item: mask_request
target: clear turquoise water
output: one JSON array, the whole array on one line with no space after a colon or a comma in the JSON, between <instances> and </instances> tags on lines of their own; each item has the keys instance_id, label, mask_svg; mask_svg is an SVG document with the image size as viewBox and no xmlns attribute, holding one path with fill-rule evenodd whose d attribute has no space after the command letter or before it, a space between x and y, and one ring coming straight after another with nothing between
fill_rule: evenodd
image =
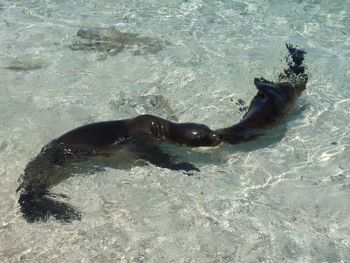
<instances>
[{"instance_id":1,"label":"clear turquoise water","mask_svg":"<svg viewBox=\"0 0 350 263\"><path fill-rule=\"evenodd\" d=\"M350 110L350 1L208 1L200 0L174 1L0 1L0 196L0 262L350 262ZM248 103L255 94L252 78L261 76L274 80L284 65L285 42L295 43L307 51L306 61L310 74L308 86L288 120L268 135L248 144L236 146L223 145L214 149L168 149L172 153L197 165L202 171L189 178L181 173L150 166L121 170L111 169L91 175L73 177L54 188L54 192L67 194L69 202L83 213L83 219L70 225L53 221L28 225L20 215L15 192L19 177L28 161L50 140L79 125L95 121L130 117L143 113L149 113L180 121L202 122L215 129L236 123L243 116L235 102L240 98ZM69 49L80 27L110 27L170 42L163 50L155 54L126 49L114 56L96 52L73 51Z\"/></svg>"}]
</instances>

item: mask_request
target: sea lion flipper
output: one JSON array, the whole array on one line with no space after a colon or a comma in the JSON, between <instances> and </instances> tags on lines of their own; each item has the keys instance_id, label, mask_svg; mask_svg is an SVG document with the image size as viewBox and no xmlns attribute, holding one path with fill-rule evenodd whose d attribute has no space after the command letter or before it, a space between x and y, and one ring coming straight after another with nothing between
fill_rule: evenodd
<instances>
[{"instance_id":1,"label":"sea lion flipper","mask_svg":"<svg viewBox=\"0 0 350 263\"><path fill-rule=\"evenodd\" d=\"M145 138L145 136L134 139L134 140L128 144L128 150L133 152L137 157L159 167L178 171L180 170L188 172L189 171L199 171L199 169L193 165L189 163L185 162L178 162L174 161L174 157L164 152L159 146L159 141L156 141L150 137Z\"/></svg>"},{"instance_id":2,"label":"sea lion flipper","mask_svg":"<svg viewBox=\"0 0 350 263\"><path fill-rule=\"evenodd\" d=\"M70 222L74 220L81 220L81 214L72 206L63 202L58 201L53 199L46 195L38 196L36 193L26 192L21 193L18 201L21 207L20 209L24 217L27 221L31 223L37 221L45 221L51 218L64 222Z\"/></svg>"},{"instance_id":3,"label":"sea lion flipper","mask_svg":"<svg viewBox=\"0 0 350 263\"><path fill-rule=\"evenodd\" d=\"M184 162L178 162L174 161L174 158L168 154L164 152L158 147L154 147L151 152L145 152L139 153L139 157L147 161L152 164L162 168L167 168L167 169L179 171L180 170L188 172L189 171L199 171L199 169L190 163Z\"/></svg>"}]
</instances>

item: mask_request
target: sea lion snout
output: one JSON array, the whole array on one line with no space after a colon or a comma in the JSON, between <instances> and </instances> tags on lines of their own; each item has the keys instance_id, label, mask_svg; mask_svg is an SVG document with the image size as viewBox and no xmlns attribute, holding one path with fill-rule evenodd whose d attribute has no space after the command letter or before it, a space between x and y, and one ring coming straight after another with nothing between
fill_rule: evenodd
<instances>
[{"instance_id":1,"label":"sea lion snout","mask_svg":"<svg viewBox=\"0 0 350 263\"><path fill-rule=\"evenodd\" d=\"M182 141L184 145L196 147L201 146L215 146L222 142L221 141L221 140L217 133L209 128L208 126L201 124L189 123L187 123L183 125L181 133L182 135Z\"/></svg>"},{"instance_id":2,"label":"sea lion snout","mask_svg":"<svg viewBox=\"0 0 350 263\"><path fill-rule=\"evenodd\" d=\"M222 140L220 136L220 135L215 132L213 132L211 136L211 138L212 144L209 146L216 146L222 142Z\"/></svg>"}]
</instances>

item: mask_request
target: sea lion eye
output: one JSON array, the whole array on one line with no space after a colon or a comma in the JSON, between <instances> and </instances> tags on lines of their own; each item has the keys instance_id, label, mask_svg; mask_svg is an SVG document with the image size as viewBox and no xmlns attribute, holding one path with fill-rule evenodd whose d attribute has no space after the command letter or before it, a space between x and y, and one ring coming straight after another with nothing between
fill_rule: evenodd
<instances>
[{"instance_id":1,"label":"sea lion eye","mask_svg":"<svg viewBox=\"0 0 350 263\"><path fill-rule=\"evenodd\" d=\"M200 132L196 130L192 131L192 136L196 139L202 140L201 139L203 138L203 134Z\"/></svg>"},{"instance_id":2,"label":"sea lion eye","mask_svg":"<svg viewBox=\"0 0 350 263\"><path fill-rule=\"evenodd\" d=\"M265 94L263 92L259 91L258 90L258 95L262 98L266 97L265 96Z\"/></svg>"}]
</instances>

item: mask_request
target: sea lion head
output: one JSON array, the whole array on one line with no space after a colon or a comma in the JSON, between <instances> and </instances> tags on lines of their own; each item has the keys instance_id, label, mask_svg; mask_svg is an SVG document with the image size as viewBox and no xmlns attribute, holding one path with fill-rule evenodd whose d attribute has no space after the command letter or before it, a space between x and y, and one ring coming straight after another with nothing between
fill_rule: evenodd
<instances>
[{"instance_id":1,"label":"sea lion head","mask_svg":"<svg viewBox=\"0 0 350 263\"><path fill-rule=\"evenodd\" d=\"M217 133L209 128L208 126L202 124L190 123L184 123L180 124L176 124L174 128L172 128L171 135L172 139L179 142L181 144L194 147L205 146L214 146L218 145L221 141Z\"/></svg>"},{"instance_id":2,"label":"sea lion head","mask_svg":"<svg viewBox=\"0 0 350 263\"><path fill-rule=\"evenodd\" d=\"M204 146L214 146L218 145L221 141L217 133L204 124L190 123L173 123L155 116L149 115L141 115L130 120L129 127L129 134L133 136L141 134L148 134L153 136L162 140L166 140L177 143L183 145L195 147Z\"/></svg>"}]
</instances>

